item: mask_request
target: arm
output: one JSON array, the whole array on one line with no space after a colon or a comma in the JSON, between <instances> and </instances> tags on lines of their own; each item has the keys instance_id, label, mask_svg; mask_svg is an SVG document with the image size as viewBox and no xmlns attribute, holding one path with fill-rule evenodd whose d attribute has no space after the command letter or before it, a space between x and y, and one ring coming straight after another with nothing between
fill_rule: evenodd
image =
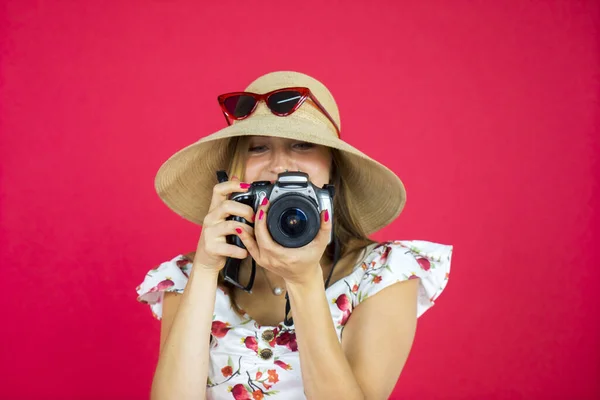
<instances>
[{"instance_id":1,"label":"arm","mask_svg":"<svg viewBox=\"0 0 600 400\"><path fill-rule=\"evenodd\" d=\"M250 206L227 199L231 193L247 190L238 180L234 179L214 186L211 206L203 221L201 234L196 251L189 254L186 258L193 254L194 260L191 273L180 301L169 301L168 306L178 306L171 326L167 319L161 333L163 343L153 381L151 392L151 400L178 399L204 399L206 395L206 388L209 364L210 338L219 271L224 267L228 256L244 260L248 255L247 251L237 246L228 244L225 237L241 231L249 235L254 231L249 225L236 221L226 220L229 216L234 215L242 217L249 221L254 219L254 211ZM173 310L168 310L168 315L173 315Z\"/></svg>"},{"instance_id":2,"label":"arm","mask_svg":"<svg viewBox=\"0 0 600 400\"><path fill-rule=\"evenodd\" d=\"M323 290L323 275L317 275L304 285L287 284L292 307L306 396L311 399L329 399L333 398L356 399L387 399L394 387L411 348L416 326L417 279L390 286L377 295L366 300L355 308L345 328L342 345L338 340L332 320L328 302ZM382 329L382 321L385 321L385 329Z\"/></svg>"},{"instance_id":3,"label":"arm","mask_svg":"<svg viewBox=\"0 0 600 400\"><path fill-rule=\"evenodd\" d=\"M151 400L176 399L204 399L205 395L209 361L209 345L217 282L218 272L210 272L194 266L188 282L172 319L172 325L169 324L169 315L173 315L173 311L169 306L165 312L164 327L161 327L161 350L151 389ZM176 305L174 301L171 305Z\"/></svg>"},{"instance_id":4,"label":"arm","mask_svg":"<svg viewBox=\"0 0 600 400\"><path fill-rule=\"evenodd\" d=\"M364 395L345 356L334 327L328 302L323 288L324 284L322 274L318 273L303 285L287 283L287 285L296 333L305 393L308 399L365 399Z\"/></svg>"}]
</instances>

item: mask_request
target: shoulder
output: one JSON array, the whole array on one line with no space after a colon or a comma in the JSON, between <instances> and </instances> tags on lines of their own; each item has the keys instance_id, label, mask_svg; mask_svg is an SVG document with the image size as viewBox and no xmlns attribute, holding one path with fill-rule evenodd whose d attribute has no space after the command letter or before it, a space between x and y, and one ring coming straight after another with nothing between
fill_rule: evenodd
<instances>
[{"instance_id":1,"label":"shoulder","mask_svg":"<svg viewBox=\"0 0 600 400\"><path fill-rule=\"evenodd\" d=\"M450 271L450 264L453 246L433 242L416 240L397 240L379 243L373 246L371 250L357 268L360 278L356 287L357 297L357 304L385 288L399 282L415 279L419 280L418 297L418 316L422 315L427 309L431 307L447 285Z\"/></svg>"},{"instance_id":2,"label":"shoulder","mask_svg":"<svg viewBox=\"0 0 600 400\"><path fill-rule=\"evenodd\" d=\"M167 261L163 262L158 266L149 270L144 277L143 281L136 287L137 296L137 300L142 303L149 305L155 318L162 319L163 303L166 293L183 293L188 281L192 266L191 260L187 257L190 253L183 255L178 255Z\"/></svg>"}]
</instances>

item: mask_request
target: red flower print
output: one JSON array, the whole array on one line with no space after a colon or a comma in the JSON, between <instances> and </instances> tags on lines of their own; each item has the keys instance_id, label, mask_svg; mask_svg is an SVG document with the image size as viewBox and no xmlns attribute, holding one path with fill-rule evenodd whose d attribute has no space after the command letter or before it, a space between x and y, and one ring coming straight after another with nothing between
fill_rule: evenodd
<instances>
[{"instance_id":1,"label":"red flower print","mask_svg":"<svg viewBox=\"0 0 600 400\"><path fill-rule=\"evenodd\" d=\"M429 271L431 267L430 261L428 259L420 257L420 258L417 259L417 261L421 267L424 271Z\"/></svg>"},{"instance_id":2,"label":"red flower print","mask_svg":"<svg viewBox=\"0 0 600 400\"><path fill-rule=\"evenodd\" d=\"M348 310L343 312L342 320L340 321L340 325L344 326L346 323L351 314L352 313Z\"/></svg>"},{"instance_id":3,"label":"red flower print","mask_svg":"<svg viewBox=\"0 0 600 400\"><path fill-rule=\"evenodd\" d=\"M278 333L278 329L276 326L273 330L273 335L274 335L273 339L269 342L269 345L272 347L274 347L276 343Z\"/></svg>"},{"instance_id":4,"label":"red flower print","mask_svg":"<svg viewBox=\"0 0 600 400\"><path fill-rule=\"evenodd\" d=\"M269 382L276 383L279 381L278 376L278 375L275 369L271 370L268 370L269 377L268 380Z\"/></svg>"},{"instance_id":5,"label":"red flower print","mask_svg":"<svg viewBox=\"0 0 600 400\"><path fill-rule=\"evenodd\" d=\"M361 266L362 269L366 271L368 268L367 264L363 262Z\"/></svg>"},{"instance_id":6,"label":"red flower print","mask_svg":"<svg viewBox=\"0 0 600 400\"><path fill-rule=\"evenodd\" d=\"M343 311L347 311L351 308L351 304L346 294L342 294L337 298L335 302L339 309Z\"/></svg>"},{"instance_id":7,"label":"red flower print","mask_svg":"<svg viewBox=\"0 0 600 400\"><path fill-rule=\"evenodd\" d=\"M289 331L285 331L278 336L275 342L279 345L285 346L292 351L297 351L297 346L296 337L295 333L290 333Z\"/></svg>"},{"instance_id":8,"label":"red flower print","mask_svg":"<svg viewBox=\"0 0 600 400\"><path fill-rule=\"evenodd\" d=\"M383 264L386 262L388 257L391 250L391 247L387 245L380 259L380 263Z\"/></svg>"},{"instance_id":9,"label":"red flower print","mask_svg":"<svg viewBox=\"0 0 600 400\"><path fill-rule=\"evenodd\" d=\"M188 265L189 261L185 259L181 259L176 262L177 267L179 267L182 273L188 278L189 278L189 276L184 269Z\"/></svg>"},{"instance_id":10,"label":"red flower print","mask_svg":"<svg viewBox=\"0 0 600 400\"><path fill-rule=\"evenodd\" d=\"M179 268L183 268L184 266L188 264L189 261L186 259L181 259L177 261L176 264Z\"/></svg>"},{"instance_id":11,"label":"red flower print","mask_svg":"<svg viewBox=\"0 0 600 400\"><path fill-rule=\"evenodd\" d=\"M359 288L357 284L354 284L352 288L352 292L355 293L357 293Z\"/></svg>"},{"instance_id":12,"label":"red flower print","mask_svg":"<svg viewBox=\"0 0 600 400\"><path fill-rule=\"evenodd\" d=\"M255 380L259 380L262 375L262 372L258 371L256 374L256 376Z\"/></svg>"},{"instance_id":13,"label":"red flower print","mask_svg":"<svg viewBox=\"0 0 600 400\"><path fill-rule=\"evenodd\" d=\"M261 390L255 390L252 394L254 400L261 400L265 397L264 396Z\"/></svg>"},{"instance_id":14,"label":"red flower print","mask_svg":"<svg viewBox=\"0 0 600 400\"><path fill-rule=\"evenodd\" d=\"M224 377L228 377L232 375L233 371L233 368L230 366L226 366L222 368L221 371Z\"/></svg>"},{"instance_id":15,"label":"red flower print","mask_svg":"<svg viewBox=\"0 0 600 400\"><path fill-rule=\"evenodd\" d=\"M168 278L165 280L161 281L158 285L154 287L149 290L150 293L155 292L166 290L171 287L175 285L173 281Z\"/></svg>"},{"instance_id":16,"label":"red flower print","mask_svg":"<svg viewBox=\"0 0 600 400\"><path fill-rule=\"evenodd\" d=\"M408 279L410 280L413 279L418 279L419 277L413 273Z\"/></svg>"},{"instance_id":17,"label":"red flower print","mask_svg":"<svg viewBox=\"0 0 600 400\"><path fill-rule=\"evenodd\" d=\"M381 282L382 278L381 276L375 276L373 279L373 283L377 284Z\"/></svg>"},{"instance_id":18,"label":"red flower print","mask_svg":"<svg viewBox=\"0 0 600 400\"><path fill-rule=\"evenodd\" d=\"M256 339L252 336L249 336L245 338L244 343L248 349L250 349L256 352L257 352L258 346Z\"/></svg>"},{"instance_id":19,"label":"red flower print","mask_svg":"<svg viewBox=\"0 0 600 400\"><path fill-rule=\"evenodd\" d=\"M223 338L231 328L230 328L228 323L226 323L219 321L214 321L213 320L211 329L212 335L218 338Z\"/></svg>"},{"instance_id":20,"label":"red flower print","mask_svg":"<svg viewBox=\"0 0 600 400\"><path fill-rule=\"evenodd\" d=\"M287 364L282 361L278 360L277 359L274 363L280 367L285 370L290 370L292 369L291 365Z\"/></svg>"},{"instance_id":21,"label":"red flower print","mask_svg":"<svg viewBox=\"0 0 600 400\"><path fill-rule=\"evenodd\" d=\"M265 382L262 382L264 387L265 387L266 390L268 390L274 385L270 385Z\"/></svg>"},{"instance_id":22,"label":"red flower print","mask_svg":"<svg viewBox=\"0 0 600 400\"><path fill-rule=\"evenodd\" d=\"M243 384L236 384L232 389L232 393L234 397L235 400L253 400L250 396L250 394Z\"/></svg>"}]
</instances>

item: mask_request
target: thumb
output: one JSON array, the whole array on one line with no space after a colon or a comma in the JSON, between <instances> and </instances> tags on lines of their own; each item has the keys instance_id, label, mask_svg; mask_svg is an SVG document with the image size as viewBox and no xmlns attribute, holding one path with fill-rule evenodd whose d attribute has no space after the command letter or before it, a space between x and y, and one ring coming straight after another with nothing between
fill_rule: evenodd
<instances>
[{"instance_id":1,"label":"thumb","mask_svg":"<svg viewBox=\"0 0 600 400\"><path fill-rule=\"evenodd\" d=\"M321 225L318 233L315 239L319 242L324 242L325 244L329 242L332 229L332 220L330 212L326 209L320 214L321 220Z\"/></svg>"}]
</instances>

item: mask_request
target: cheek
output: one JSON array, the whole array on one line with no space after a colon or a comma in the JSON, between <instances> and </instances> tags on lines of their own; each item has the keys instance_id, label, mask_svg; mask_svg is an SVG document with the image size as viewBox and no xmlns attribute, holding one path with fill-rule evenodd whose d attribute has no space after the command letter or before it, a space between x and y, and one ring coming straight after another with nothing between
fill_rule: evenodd
<instances>
[{"instance_id":1,"label":"cheek","mask_svg":"<svg viewBox=\"0 0 600 400\"><path fill-rule=\"evenodd\" d=\"M260 163L253 161L248 161L246 164L245 168L245 172L244 181L248 182L252 182L258 180L260 176L261 172L263 168Z\"/></svg>"},{"instance_id":2,"label":"cheek","mask_svg":"<svg viewBox=\"0 0 600 400\"><path fill-rule=\"evenodd\" d=\"M309 162L304 163L300 166L300 170L309 174L310 179L312 183L319 187L321 187L329 182L330 174L330 165L329 160L317 159Z\"/></svg>"}]
</instances>

